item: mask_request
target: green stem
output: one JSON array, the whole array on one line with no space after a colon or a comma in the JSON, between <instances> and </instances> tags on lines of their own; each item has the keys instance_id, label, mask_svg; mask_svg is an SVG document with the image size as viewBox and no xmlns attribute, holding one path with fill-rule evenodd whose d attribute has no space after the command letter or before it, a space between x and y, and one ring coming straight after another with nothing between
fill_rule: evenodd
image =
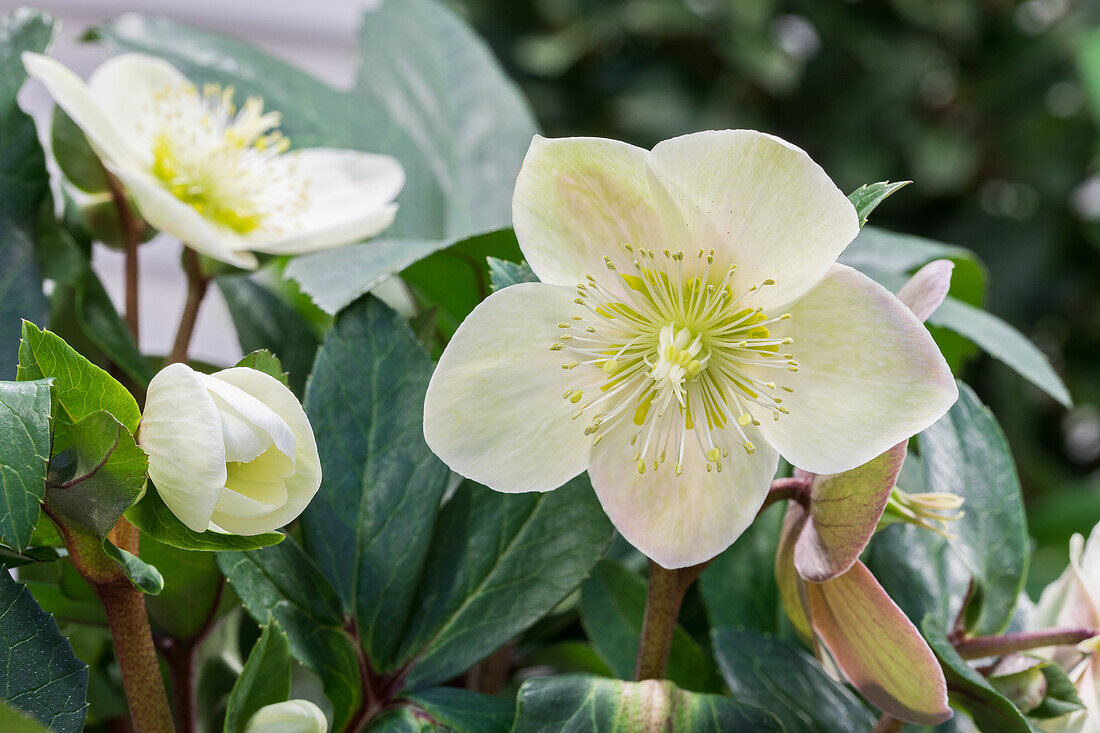
<instances>
[{"instance_id":1,"label":"green stem","mask_svg":"<svg viewBox=\"0 0 1100 733\"><path fill-rule=\"evenodd\" d=\"M683 598L686 591L710 561L695 566L669 570L650 560L649 587L634 676L634 680L661 679L665 676L672 639Z\"/></svg>"},{"instance_id":2,"label":"green stem","mask_svg":"<svg viewBox=\"0 0 1100 733\"><path fill-rule=\"evenodd\" d=\"M125 247L124 273L125 291L125 319L134 340L138 344L139 334L139 282L138 249L143 228L143 224L133 214L121 183L107 171L107 178L112 199L118 214L119 224Z\"/></svg>"},{"instance_id":3,"label":"green stem","mask_svg":"<svg viewBox=\"0 0 1100 733\"><path fill-rule=\"evenodd\" d=\"M167 359L167 364L187 362L190 344L202 302L208 289L209 279L203 272L198 254L192 248L185 246L183 257L185 269L188 279L188 287L186 300L172 349Z\"/></svg>"}]
</instances>

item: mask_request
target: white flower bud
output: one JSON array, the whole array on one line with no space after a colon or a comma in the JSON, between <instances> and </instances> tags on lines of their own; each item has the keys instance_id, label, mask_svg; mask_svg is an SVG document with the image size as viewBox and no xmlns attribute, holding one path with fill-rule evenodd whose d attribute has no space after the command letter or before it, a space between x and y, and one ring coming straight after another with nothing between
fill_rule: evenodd
<instances>
[{"instance_id":1,"label":"white flower bud","mask_svg":"<svg viewBox=\"0 0 1100 733\"><path fill-rule=\"evenodd\" d=\"M280 528L298 516L317 492L322 475L313 431L299 402L286 386L267 374L248 368L231 368L209 375L199 373L184 364L172 364L158 373L150 383L137 440L149 456L149 475L163 501L186 526L198 532L213 528L240 535L253 535Z\"/></svg>"},{"instance_id":2,"label":"white flower bud","mask_svg":"<svg viewBox=\"0 0 1100 733\"><path fill-rule=\"evenodd\" d=\"M312 702L301 699L296 699L263 707L250 718L245 729L245 733L326 733L328 724L323 712Z\"/></svg>"}]
</instances>

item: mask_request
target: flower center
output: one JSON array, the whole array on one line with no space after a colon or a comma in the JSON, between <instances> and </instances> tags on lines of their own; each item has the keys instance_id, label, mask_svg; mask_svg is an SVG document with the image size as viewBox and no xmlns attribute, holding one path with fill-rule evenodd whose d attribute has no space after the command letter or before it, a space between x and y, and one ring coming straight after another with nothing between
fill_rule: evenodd
<instances>
[{"instance_id":1,"label":"flower center","mask_svg":"<svg viewBox=\"0 0 1100 733\"><path fill-rule=\"evenodd\" d=\"M633 432L630 443L639 473L657 469L672 455L677 476L683 472L684 451L698 449L705 455L707 470L720 470L732 444L738 444L749 456L756 451L744 428L760 423L748 412L750 403L776 420L789 411L783 406L782 392L794 392L788 383L799 366L792 353L785 353L793 338L773 336L770 326L791 317L788 313L770 319L754 302L761 289L775 284L770 278L738 294L732 288L733 265L719 279L712 269L715 253L700 250L694 262L686 267L684 252L626 247L633 257L633 273L620 273L623 295L612 292L589 275L578 287L574 302L584 310L558 325L564 332L550 350L569 350L579 358L562 366L566 369L601 369L597 390L569 389L562 396L577 406L573 419L588 415L592 423L585 429L597 445L611 427L628 422ZM617 271L609 257L603 258L607 269Z\"/></svg>"},{"instance_id":2,"label":"flower center","mask_svg":"<svg viewBox=\"0 0 1100 733\"><path fill-rule=\"evenodd\" d=\"M191 83L158 91L138 122L138 129L151 132L152 146L151 173L169 192L208 219L239 234L247 234L269 224L273 214L294 214L303 210L308 198L307 184L295 177L295 166L285 153L290 141L277 130L281 118L278 112L263 112L263 101L258 97L249 97L239 112L233 102L234 89L213 84L204 85L201 91Z\"/></svg>"}]
</instances>

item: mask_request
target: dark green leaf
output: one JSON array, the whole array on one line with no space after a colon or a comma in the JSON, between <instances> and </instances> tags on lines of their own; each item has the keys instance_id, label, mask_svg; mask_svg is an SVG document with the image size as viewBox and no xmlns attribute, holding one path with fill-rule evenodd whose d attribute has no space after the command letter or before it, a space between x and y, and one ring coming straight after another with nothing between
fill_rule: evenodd
<instances>
[{"instance_id":1,"label":"dark green leaf","mask_svg":"<svg viewBox=\"0 0 1100 733\"><path fill-rule=\"evenodd\" d=\"M147 533L142 533L140 545L141 558L156 567L164 579L164 588L159 595L145 598L151 623L155 631L179 640L192 638L201 632L210 614L216 612L215 605L221 602L219 589L224 581L217 567L213 553L187 551L159 542Z\"/></svg>"},{"instance_id":2,"label":"dark green leaf","mask_svg":"<svg viewBox=\"0 0 1100 733\"><path fill-rule=\"evenodd\" d=\"M141 416L136 402L123 385L79 354L54 333L38 329L35 325L25 321L23 325L23 336L19 349L18 380L23 381L53 378L54 395L60 408L60 415L67 424L73 424L100 410L108 412L131 433L135 433Z\"/></svg>"},{"instance_id":3,"label":"dark green leaf","mask_svg":"<svg viewBox=\"0 0 1100 733\"><path fill-rule=\"evenodd\" d=\"M288 383L296 394L302 394L319 345L318 339L310 325L295 309L262 285L247 276L219 277L217 282L232 316L242 351L246 353L267 349L278 357L283 369L289 374L289 380L277 377Z\"/></svg>"},{"instance_id":4,"label":"dark green leaf","mask_svg":"<svg viewBox=\"0 0 1100 733\"><path fill-rule=\"evenodd\" d=\"M26 77L21 58L23 52L45 52L53 36L53 19L41 11L22 9L0 16L0 161L0 379L11 379L14 375L19 318L43 321L47 317L49 304L42 290L42 282L35 260L33 240L38 209L48 190L44 155L38 141L33 121L17 105L16 96Z\"/></svg>"},{"instance_id":5,"label":"dark green leaf","mask_svg":"<svg viewBox=\"0 0 1100 733\"><path fill-rule=\"evenodd\" d=\"M482 694L454 687L434 687L409 695L407 699L436 720L457 733L505 733L510 730L515 714L515 703L511 700Z\"/></svg>"},{"instance_id":6,"label":"dark green leaf","mask_svg":"<svg viewBox=\"0 0 1100 733\"><path fill-rule=\"evenodd\" d=\"M277 356L265 349L260 349L247 354L235 365L236 367L249 368L262 372L278 380L284 384L288 385L288 375L283 369L280 361Z\"/></svg>"},{"instance_id":7,"label":"dark green leaf","mask_svg":"<svg viewBox=\"0 0 1100 733\"><path fill-rule=\"evenodd\" d=\"M156 595L160 593L164 586L164 581L159 571L155 567L127 551L116 546L108 539L103 539L103 550L106 555L119 565L132 583L145 594Z\"/></svg>"},{"instance_id":8,"label":"dark green leaf","mask_svg":"<svg viewBox=\"0 0 1100 733\"><path fill-rule=\"evenodd\" d=\"M514 284L538 281L530 267L524 262L519 263L488 256L487 261L491 277L492 291L497 291Z\"/></svg>"},{"instance_id":9,"label":"dark green leaf","mask_svg":"<svg viewBox=\"0 0 1100 733\"><path fill-rule=\"evenodd\" d=\"M757 518L749 528L726 550L714 559L700 577L698 583L711 627L746 627L765 632L778 632L781 610L773 566L783 517L783 512L776 508Z\"/></svg>"},{"instance_id":10,"label":"dark green leaf","mask_svg":"<svg viewBox=\"0 0 1100 733\"><path fill-rule=\"evenodd\" d=\"M317 437L324 479L321 490L301 517L304 545L338 593L345 613L357 619L363 645L378 670L387 670L400 639L397 632L409 618L420 570L424 562L440 502L449 474L445 467L429 450L423 439L423 402L433 364L398 315L369 296L343 312L326 338L306 393L305 408Z\"/></svg>"},{"instance_id":11,"label":"dark green leaf","mask_svg":"<svg viewBox=\"0 0 1100 733\"><path fill-rule=\"evenodd\" d=\"M361 683L356 641L348 633L339 598L314 563L292 539L275 546L244 552L222 552L217 555L218 565L252 617L262 624L272 615L287 636L291 653L295 658L322 678L326 695L335 707L334 730L341 730L361 701Z\"/></svg>"},{"instance_id":12,"label":"dark green leaf","mask_svg":"<svg viewBox=\"0 0 1100 733\"><path fill-rule=\"evenodd\" d=\"M88 681L88 667L76 657L69 643L61 634L54 620L37 605L28 589L13 580L6 569L0 568L0 658L0 700L17 709L32 716L50 729L59 733L77 733L83 729L86 712L85 698Z\"/></svg>"},{"instance_id":13,"label":"dark green leaf","mask_svg":"<svg viewBox=\"0 0 1100 733\"><path fill-rule=\"evenodd\" d=\"M17 551L22 551L30 545L33 532L40 514L40 503L43 497L51 443L51 391L49 379L26 382L0 382L0 495L4 501L0 509L0 537Z\"/></svg>"},{"instance_id":14,"label":"dark green leaf","mask_svg":"<svg viewBox=\"0 0 1100 733\"><path fill-rule=\"evenodd\" d=\"M953 707L961 707L969 713L980 730L1001 733L1032 733L1032 729L1022 714L1007 698L995 691L991 685L962 659L947 640L945 628L940 620L928 615L921 624L922 632L942 665L948 686L949 698Z\"/></svg>"},{"instance_id":15,"label":"dark green leaf","mask_svg":"<svg viewBox=\"0 0 1100 733\"><path fill-rule=\"evenodd\" d=\"M633 677L646 602L647 585L641 577L619 564L609 560L602 560L596 565L588 579L583 583L580 608L582 625L588 638L599 655L620 679L629 680ZM714 666L700 646L677 624L673 638L666 677L681 688L702 692L716 692L720 690L720 683L714 671Z\"/></svg>"},{"instance_id":16,"label":"dark green leaf","mask_svg":"<svg viewBox=\"0 0 1100 733\"><path fill-rule=\"evenodd\" d=\"M687 692L666 681L625 682L581 675L534 678L525 682L519 691L517 717L513 729L515 733L658 733L723 733L729 731L751 731L758 733L784 730L779 721L769 713L722 696Z\"/></svg>"},{"instance_id":17,"label":"dark green leaf","mask_svg":"<svg viewBox=\"0 0 1100 733\"><path fill-rule=\"evenodd\" d=\"M49 729L45 727L32 717L23 713L16 708L4 702L0 702L0 729L8 733L49 733Z\"/></svg>"},{"instance_id":18,"label":"dark green leaf","mask_svg":"<svg viewBox=\"0 0 1100 733\"><path fill-rule=\"evenodd\" d=\"M861 226L865 225L872 211L876 208L889 196L901 188L911 183L911 181L894 182L884 181L864 185L852 192L848 197L854 206Z\"/></svg>"},{"instance_id":19,"label":"dark green leaf","mask_svg":"<svg viewBox=\"0 0 1100 733\"><path fill-rule=\"evenodd\" d=\"M66 454L55 459L50 472L50 484L46 493L46 501L51 510L66 522L79 524L89 529L101 539L113 528L117 520L138 499L146 480L148 459L131 434L113 417L105 411L97 411L67 427L72 446ZM61 471L57 469L62 457L72 458Z\"/></svg>"},{"instance_id":20,"label":"dark green leaf","mask_svg":"<svg viewBox=\"0 0 1100 733\"><path fill-rule=\"evenodd\" d=\"M139 502L128 510L127 518L143 532L165 544L185 550L202 551L233 551L250 550L277 544L286 537L280 532L271 532L247 536L227 534L210 530L199 533L185 526L170 510L159 496L151 482L145 495Z\"/></svg>"},{"instance_id":21,"label":"dark green leaf","mask_svg":"<svg viewBox=\"0 0 1100 733\"><path fill-rule=\"evenodd\" d=\"M106 171L89 144L82 131L64 111L59 108L55 108L50 132L52 153L66 179L81 190L91 193L102 193L108 191L109 187Z\"/></svg>"},{"instance_id":22,"label":"dark green leaf","mask_svg":"<svg viewBox=\"0 0 1100 733\"><path fill-rule=\"evenodd\" d=\"M272 617L264 627L261 636L252 649L240 674L229 695L223 731L227 733L243 733L250 718L262 707L286 701L290 696L291 664L287 636Z\"/></svg>"},{"instance_id":23,"label":"dark green leaf","mask_svg":"<svg viewBox=\"0 0 1100 733\"><path fill-rule=\"evenodd\" d=\"M549 493L502 494L472 483L462 485L440 514L409 624L402 638L400 658L414 663L405 683L408 690L439 683L468 668L546 614L579 585L609 544L613 531L584 475Z\"/></svg>"},{"instance_id":24,"label":"dark green leaf","mask_svg":"<svg viewBox=\"0 0 1100 733\"><path fill-rule=\"evenodd\" d=\"M734 699L769 711L779 718L788 733L799 733L871 730L877 717L849 689L829 675L813 657L795 646L749 630L722 628L712 632L715 655Z\"/></svg>"},{"instance_id":25,"label":"dark green leaf","mask_svg":"<svg viewBox=\"0 0 1100 733\"><path fill-rule=\"evenodd\" d=\"M976 580L976 597L968 607L967 630L979 636L1000 633L1010 621L1025 578L1029 553L1025 516L1019 482L1008 445L991 412L984 407L970 388L960 382L958 401L944 417L920 435L919 443L927 491L953 493L965 498L964 515L950 527L957 540L952 544Z\"/></svg>"}]
</instances>

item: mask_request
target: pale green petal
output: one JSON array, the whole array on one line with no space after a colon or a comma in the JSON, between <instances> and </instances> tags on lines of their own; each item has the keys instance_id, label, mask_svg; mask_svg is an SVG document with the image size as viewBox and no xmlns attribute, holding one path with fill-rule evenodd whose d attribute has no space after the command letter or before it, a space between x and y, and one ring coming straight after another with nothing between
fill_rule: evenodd
<instances>
[{"instance_id":1,"label":"pale green petal","mask_svg":"<svg viewBox=\"0 0 1100 733\"><path fill-rule=\"evenodd\" d=\"M291 468L297 451L295 438L288 423L269 406L255 396L215 376L200 375L204 385L212 394L222 416L226 447L226 460L232 462L250 462L273 445L287 458Z\"/></svg>"},{"instance_id":2,"label":"pale green petal","mask_svg":"<svg viewBox=\"0 0 1100 733\"><path fill-rule=\"evenodd\" d=\"M897 298L910 308L919 320L926 321L942 303L949 291L954 263L950 260L936 260L923 266L897 291Z\"/></svg>"},{"instance_id":3,"label":"pale green petal","mask_svg":"<svg viewBox=\"0 0 1100 733\"><path fill-rule=\"evenodd\" d=\"M162 59L139 53L128 53L112 57L97 67L88 80L88 91L101 109L109 111L111 121L120 134L137 153L140 159L151 166L153 158L153 138L160 131L150 126L154 104L154 96L171 89L179 89L189 84L188 79L172 65Z\"/></svg>"},{"instance_id":4,"label":"pale green petal","mask_svg":"<svg viewBox=\"0 0 1100 733\"><path fill-rule=\"evenodd\" d=\"M271 512L257 517L234 516L222 510L222 504L214 514L213 521L227 532L243 535L252 535L270 531L286 525L300 515L318 491L321 481L321 469L314 433L306 415L297 399L287 387L273 377L253 369L237 367L216 372L211 377L241 390L268 407L288 425L293 435L296 450L293 474L282 480L286 494L285 501ZM278 497L274 494L249 493L254 498L275 502ZM277 492L280 487L272 485L270 491Z\"/></svg>"},{"instance_id":5,"label":"pale green petal","mask_svg":"<svg viewBox=\"0 0 1100 733\"><path fill-rule=\"evenodd\" d=\"M203 384L200 375L184 364L173 364L161 370L150 382L137 439L149 457L149 475L166 505L190 529L200 532L207 530L217 501L227 478L221 423L214 401Z\"/></svg>"},{"instance_id":6,"label":"pale green petal","mask_svg":"<svg viewBox=\"0 0 1100 733\"><path fill-rule=\"evenodd\" d=\"M555 351L549 349L565 332L556 325L569 319L576 309L572 290L540 283L524 283L505 288L482 302L464 321L445 350L429 384L425 403L424 430L428 446L454 471L499 491L512 492L553 490L586 469L589 462L592 438L583 434L590 420L572 418L577 406L563 397L564 391L593 389L606 374L595 368L562 369L576 358L566 349Z\"/></svg>"},{"instance_id":7,"label":"pale green petal","mask_svg":"<svg viewBox=\"0 0 1100 733\"><path fill-rule=\"evenodd\" d=\"M662 219L653 203L645 173L647 151L618 141L595 138L546 139L535 135L516 183L513 201L513 217L516 234L526 260L541 281L558 285L573 286L584 281L587 273L615 287L621 285L603 263L607 255L621 272L632 271L633 256L624 248L625 244L659 250L670 245Z\"/></svg>"},{"instance_id":8,"label":"pale green petal","mask_svg":"<svg viewBox=\"0 0 1100 733\"><path fill-rule=\"evenodd\" d=\"M925 327L893 294L861 273L842 265L833 265L824 279L789 309L791 319L774 324L773 334L794 339L787 347L798 361L798 371L760 374L794 390L790 395L779 390L787 413L774 420L772 413L754 405L749 407L759 421L765 438L791 463L812 473L837 474L865 463L927 427L945 414L957 397L957 387L945 361Z\"/></svg>"},{"instance_id":9,"label":"pale green petal","mask_svg":"<svg viewBox=\"0 0 1100 733\"><path fill-rule=\"evenodd\" d=\"M73 72L57 61L47 56L33 53L23 53L22 60L28 74L45 86L58 106L66 112L83 132L106 166L111 169L137 169L141 167L143 158L136 147L122 134L110 109L103 106L100 100L94 97L85 83Z\"/></svg>"},{"instance_id":10,"label":"pale green petal","mask_svg":"<svg viewBox=\"0 0 1100 733\"><path fill-rule=\"evenodd\" d=\"M306 210L287 215L272 213L260 228L246 237L249 249L276 254L300 254L359 242L381 232L391 224L397 212L397 205L394 201L404 185L405 175L401 164L393 157L349 150L321 148L309 148L293 152L279 158L271 164L286 167L286 175L306 181L308 201Z\"/></svg>"},{"instance_id":11,"label":"pale green petal","mask_svg":"<svg viewBox=\"0 0 1100 733\"><path fill-rule=\"evenodd\" d=\"M289 701L265 706L255 713L246 724L245 733L326 733L329 724L322 711L312 702L300 698Z\"/></svg>"},{"instance_id":12,"label":"pale green petal","mask_svg":"<svg viewBox=\"0 0 1100 733\"><path fill-rule=\"evenodd\" d=\"M753 520L768 491L778 463L778 455L749 427L745 430L758 449L751 456L738 448L722 461L723 471L706 470L707 460L692 439L684 456L682 476L676 476L672 460L640 475L633 455L637 449L629 444L634 426L625 424L614 427L594 450L589 474L594 488L606 513L624 538L649 558L669 569L691 566L713 558L734 542Z\"/></svg>"},{"instance_id":13,"label":"pale green petal","mask_svg":"<svg viewBox=\"0 0 1100 733\"><path fill-rule=\"evenodd\" d=\"M731 264L737 267L732 283L737 294L770 278L776 284L762 291L755 303L768 309L794 301L822 278L839 255L860 230L854 206L806 152L778 138L751 130L725 130L694 133L659 143L647 158L655 196L666 192L671 207L678 211L682 223L676 247L689 251L714 248L721 273Z\"/></svg>"}]
</instances>

